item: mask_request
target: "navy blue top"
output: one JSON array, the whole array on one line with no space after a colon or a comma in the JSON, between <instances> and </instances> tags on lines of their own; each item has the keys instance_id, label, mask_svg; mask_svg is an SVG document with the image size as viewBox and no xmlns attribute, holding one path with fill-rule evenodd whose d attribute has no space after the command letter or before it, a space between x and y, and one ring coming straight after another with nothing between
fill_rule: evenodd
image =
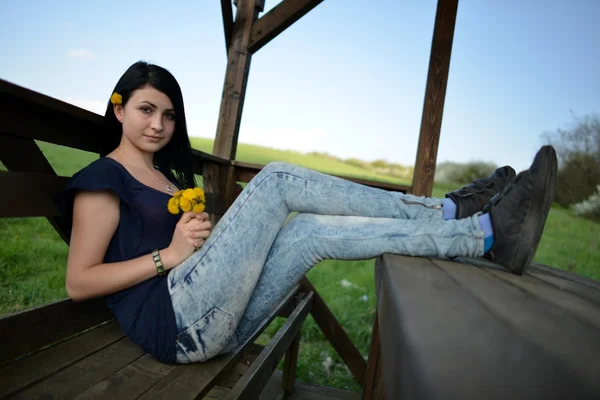
<instances>
[{"instance_id":1,"label":"navy blue top","mask_svg":"<svg viewBox=\"0 0 600 400\"><path fill-rule=\"evenodd\" d=\"M120 199L120 221L117 229L109 244L104 260L105 263L125 261L149 254L155 249L163 249L169 246L176 225L180 217L169 213L167 207L167 202L171 196L141 183L137 180L117 161L107 157L102 157L74 174L63 191L56 196L56 203L63 217L61 224L70 237L72 223L73 200L77 190L110 190L117 194ZM108 305L128 337L146 351L165 363L175 363L175 344L177 332L175 318L165 275L154 277L124 290L105 296ZM161 169L167 178L181 187L181 185L170 171Z\"/></svg>"}]
</instances>

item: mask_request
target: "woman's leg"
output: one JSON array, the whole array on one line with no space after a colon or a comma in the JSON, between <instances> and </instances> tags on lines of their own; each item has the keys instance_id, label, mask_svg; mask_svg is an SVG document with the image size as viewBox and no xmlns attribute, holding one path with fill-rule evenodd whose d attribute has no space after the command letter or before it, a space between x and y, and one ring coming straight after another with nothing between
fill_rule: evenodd
<instances>
[{"instance_id":1,"label":"woman's leg","mask_svg":"<svg viewBox=\"0 0 600 400\"><path fill-rule=\"evenodd\" d=\"M483 255L483 233L480 228L477 216L461 220L447 221L433 220L424 224L418 221L407 221L384 218L330 216L302 213L294 218L280 230L271 248L259 279L243 316L232 340L222 352L230 351L245 341L291 289L314 265L325 259L354 260L374 258L384 253L394 253L415 256L436 256L440 257L461 255L474 257Z\"/></svg>"},{"instance_id":2,"label":"woman's leg","mask_svg":"<svg viewBox=\"0 0 600 400\"><path fill-rule=\"evenodd\" d=\"M202 361L217 354L230 339L244 312L258 280L274 240L290 212L297 212L396 219L398 227L403 226L404 242L432 241L428 248L446 247L448 242L471 240L457 234L466 221L442 221L441 200L404 195L371 188L302 168L282 163L274 163L266 166L249 184L215 227L211 235L202 248L169 273L169 287L179 333L177 357L179 362ZM410 221L401 219L428 219L424 221ZM419 232L414 238L412 232Z\"/></svg>"}]
</instances>

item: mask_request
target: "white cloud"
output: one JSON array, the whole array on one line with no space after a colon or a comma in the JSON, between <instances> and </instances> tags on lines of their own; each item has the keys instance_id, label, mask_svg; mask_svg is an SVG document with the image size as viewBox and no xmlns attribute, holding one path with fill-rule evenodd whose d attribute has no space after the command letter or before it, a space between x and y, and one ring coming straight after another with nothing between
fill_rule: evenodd
<instances>
[{"instance_id":1,"label":"white cloud","mask_svg":"<svg viewBox=\"0 0 600 400\"><path fill-rule=\"evenodd\" d=\"M67 97L64 101L79 107L103 116L106 110L107 102L97 100L75 99L71 97Z\"/></svg>"},{"instance_id":2,"label":"white cloud","mask_svg":"<svg viewBox=\"0 0 600 400\"><path fill-rule=\"evenodd\" d=\"M86 49L69 49L67 53L67 54L70 59L91 60L95 58L95 54L91 51Z\"/></svg>"}]
</instances>

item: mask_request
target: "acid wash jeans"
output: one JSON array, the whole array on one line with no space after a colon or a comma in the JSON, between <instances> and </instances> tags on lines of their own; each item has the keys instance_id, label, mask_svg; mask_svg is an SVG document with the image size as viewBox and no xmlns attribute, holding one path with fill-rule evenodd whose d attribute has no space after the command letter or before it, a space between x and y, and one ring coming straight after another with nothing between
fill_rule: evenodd
<instances>
[{"instance_id":1,"label":"acid wash jeans","mask_svg":"<svg viewBox=\"0 0 600 400\"><path fill-rule=\"evenodd\" d=\"M169 271L168 281L178 332L176 344L176 363L203 362L217 355L233 350L244 342L299 280L317 263L325 259L351 260L372 259L386 252L414 256L452 257L457 256L477 257L483 255L483 235L476 215L462 220L443 220L442 199L425 198L372 188L300 167L276 161L267 165L254 177L217 224L203 246L181 264ZM299 212L292 219L286 221L291 212Z\"/></svg>"}]
</instances>

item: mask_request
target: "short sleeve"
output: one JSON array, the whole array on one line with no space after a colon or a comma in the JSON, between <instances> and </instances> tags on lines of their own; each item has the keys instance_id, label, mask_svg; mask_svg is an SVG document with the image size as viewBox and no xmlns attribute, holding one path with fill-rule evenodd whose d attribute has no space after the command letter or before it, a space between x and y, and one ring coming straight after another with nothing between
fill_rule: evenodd
<instances>
[{"instance_id":1,"label":"short sleeve","mask_svg":"<svg viewBox=\"0 0 600 400\"><path fill-rule=\"evenodd\" d=\"M122 204L130 208L131 204L129 185L124 172L118 164L110 159L100 158L81 170L74 174L68 182L64 189L55 196L55 203L61 215L59 224L62 229L70 237L72 225L73 204L76 193L81 190L86 190L90 191L99 190L110 190L116 194L120 199Z\"/></svg>"}]
</instances>

